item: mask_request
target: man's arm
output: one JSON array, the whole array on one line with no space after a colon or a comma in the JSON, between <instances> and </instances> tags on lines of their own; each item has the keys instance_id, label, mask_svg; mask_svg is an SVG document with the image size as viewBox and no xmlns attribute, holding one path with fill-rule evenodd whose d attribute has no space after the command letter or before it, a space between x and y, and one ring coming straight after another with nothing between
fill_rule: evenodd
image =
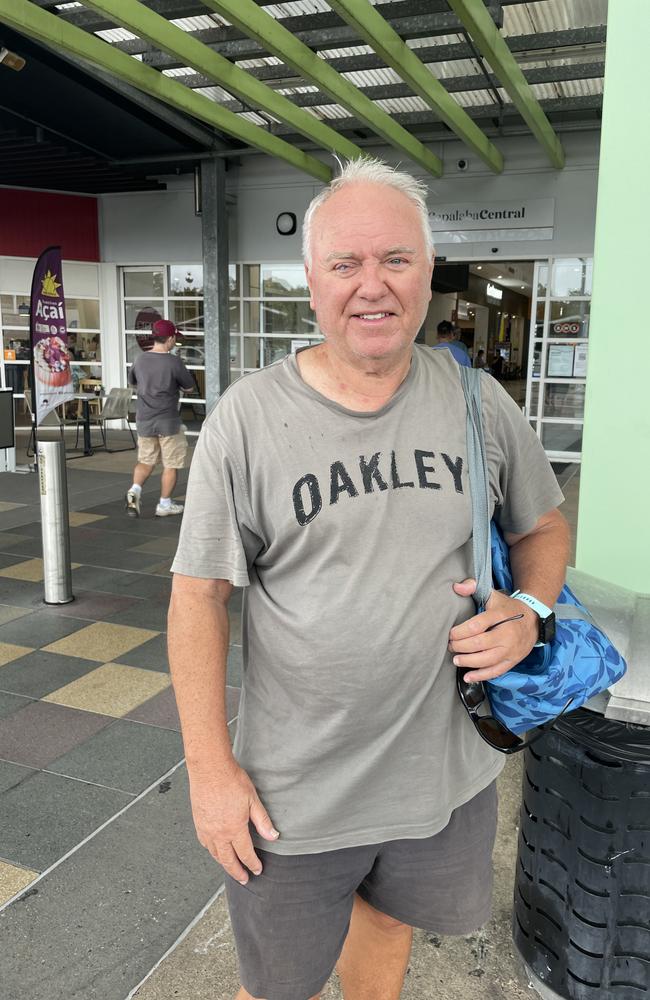
<instances>
[{"instance_id":1,"label":"man's arm","mask_svg":"<svg viewBox=\"0 0 650 1000\"><path fill-rule=\"evenodd\" d=\"M527 656L537 640L538 632L538 618L534 611L521 602L497 591L493 591L484 611L450 630L449 650L454 654L454 665L471 670L464 677L469 681L476 682L490 679L505 673ZM564 583L570 543L569 527L559 510L553 509L540 517L530 532L523 534L504 533L510 549L510 558L515 588L532 595L550 608L554 605ZM477 585L473 578L454 585L455 592L460 596L472 596ZM524 618L500 625L489 632L490 627L513 615L523 614Z\"/></svg>"},{"instance_id":2,"label":"man's arm","mask_svg":"<svg viewBox=\"0 0 650 1000\"><path fill-rule=\"evenodd\" d=\"M168 629L170 667L182 729L188 771L193 815L198 839L232 877L244 885L248 880L247 868L257 875L263 868L254 850L249 831L250 820L260 835L271 841L278 837L248 775L233 758L227 725L225 696L229 625L227 606L233 587L227 580L209 580L174 574Z\"/></svg>"}]
</instances>

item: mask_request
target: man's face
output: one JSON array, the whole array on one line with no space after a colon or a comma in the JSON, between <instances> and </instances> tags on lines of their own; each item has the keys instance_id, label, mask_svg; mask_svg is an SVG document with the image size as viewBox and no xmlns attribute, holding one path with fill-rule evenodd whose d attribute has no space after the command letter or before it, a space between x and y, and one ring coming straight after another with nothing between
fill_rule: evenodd
<instances>
[{"instance_id":1,"label":"man's face","mask_svg":"<svg viewBox=\"0 0 650 1000\"><path fill-rule=\"evenodd\" d=\"M312 305L329 346L340 357L358 367L369 361L397 361L410 354L411 346L426 315L429 300L433 261L427 257L421 223L416 207L403 193L391 187L361 182L347 185L332 196L315 214L312 224L312 261L307 273Z\"/></svg>"}]
</instances>

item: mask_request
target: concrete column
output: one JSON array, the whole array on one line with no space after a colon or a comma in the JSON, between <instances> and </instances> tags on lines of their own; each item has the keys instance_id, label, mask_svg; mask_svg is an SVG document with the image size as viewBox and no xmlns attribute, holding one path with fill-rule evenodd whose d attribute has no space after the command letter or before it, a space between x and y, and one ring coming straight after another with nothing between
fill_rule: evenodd
<instances>
[{"instance_id":1,"label":"concrete column","mask_svg":"<svg viewBox=\"0 0 650 1000\"><path fill-rule=\"evenodd\" d=\"M647 255L650 212L648 177L650 158L650 131L647 124L648 62L647 41L650 36L650 3L646 0L614 0L608 10L605 85L596 223L595 258L576 560L579 569L639 592L650 591L647 568L650 563L650 530L648 522L648 498L650 494L650 408L648 404L648 259Z\"/></svg>"},{"instance_id":2,"label":"concrete column","mask_svg":"<svg viewBox=\"0 0 650 1000\"><path fill-rule=\"evenodd\" d=\"M228 224L225 185L225 161L221 158L201 161L201 197L204 304L206 407L207 412L213 406L230 382L229 292L228 277Z\"/></svg>"}]
</instances>

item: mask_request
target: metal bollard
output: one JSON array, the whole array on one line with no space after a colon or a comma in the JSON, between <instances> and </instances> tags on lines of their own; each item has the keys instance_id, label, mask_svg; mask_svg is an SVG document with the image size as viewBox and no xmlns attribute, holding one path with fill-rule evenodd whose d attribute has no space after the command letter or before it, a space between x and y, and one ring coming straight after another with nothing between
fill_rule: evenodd
<instances>
[{"instance_id":1,"label":"metal bollard","mask_svg":"<svg viewBox=\"0 0 650 1000\"><path fill-rule=\"evenodd\" d=\"M37 451L40 492L44 575L44 601L48 604L67 604L74 600L72 589L68 508L67 476L63 443L59 441L39 441Z\"/></svg>"}]
</instances>

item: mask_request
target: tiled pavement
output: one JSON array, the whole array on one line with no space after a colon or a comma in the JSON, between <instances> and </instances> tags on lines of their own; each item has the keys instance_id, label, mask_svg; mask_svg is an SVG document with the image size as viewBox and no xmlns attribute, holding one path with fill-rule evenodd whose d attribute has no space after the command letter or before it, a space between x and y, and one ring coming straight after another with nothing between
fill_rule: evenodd
<instances>
[{"instance_id":1,"label":"tiled pavement","mask_svg":"<svg viewBox=\"0 0 650 1000\"><path fill-rule=\"evenodd\" d=\"M0 543L0 933L3 943L0 975L2 1000L124 1000L220 886L219 870L195 841L189 814L181 737L167 664L165 634L171 563L179 527L177 518L153 518L156 488L145 490L145 508L141 519L126 518L122 503L129 475L69 468L70 530L75 601L65 606L45 607L36 475L0 475ZM229 713L234 720L237 711L241 648L234 643L229 660ZM233 639L240 640L237 598L233 603Z\"/></svg>"}]
</instances>

